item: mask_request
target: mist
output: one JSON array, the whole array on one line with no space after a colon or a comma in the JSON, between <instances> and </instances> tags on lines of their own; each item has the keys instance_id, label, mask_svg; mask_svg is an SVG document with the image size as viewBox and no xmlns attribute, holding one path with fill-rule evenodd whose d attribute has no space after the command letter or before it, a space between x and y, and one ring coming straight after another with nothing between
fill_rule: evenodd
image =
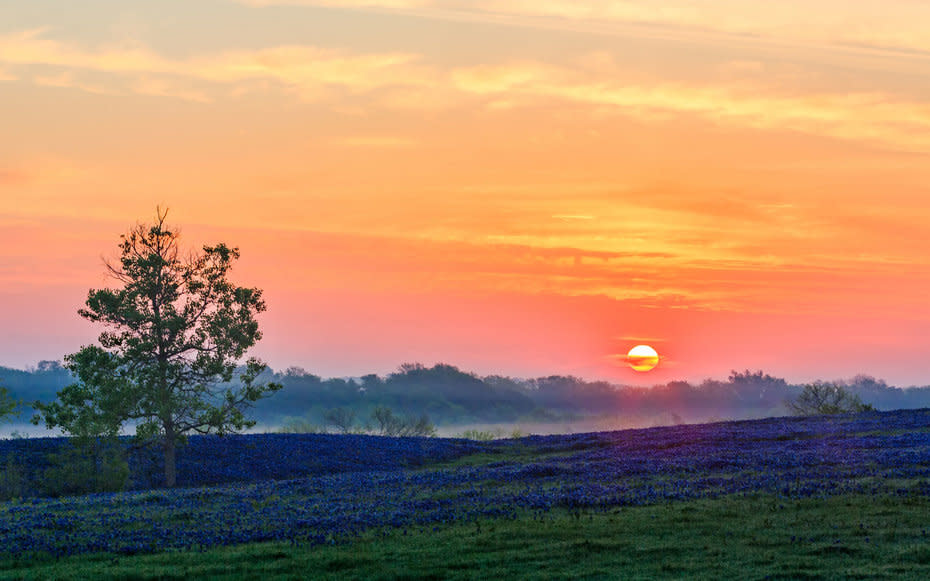
<instances>
[{"instance_id":1,"label":"mist","mask_svg":"<svg viewBox=\"0 0 930 581\"><path fill-rule=\"evenodd\" d=\"M277 431L296 424L314 431L340 431L326 422L333 409L352 419L351 424L342 428L357 431L369 429L372 410L385 407L403 416L427 416L441 436L458 436L470 431L486 437L508 437L513 435L574 433L758 418L790 415L785 403L797 397L803 387L759 370L732 371L726 379L708 379L698 383L673 381L648 387L632 386L557 375L533 378L519 378L496 375L479 376L443 362L430 366L408 362L389 374L325 379L301 368L292 367L280 372L268 368L258 380L280 382L285 387L271 398L260 400L249 413L258 423L250 432ZM54 401L57 391L74 380L60 362L42 361L34 368L23 370L0 367L0 383L25 404L17 419L0 427L1 437L61 435L28 423L33 413L29 403ZM930 386L901 388L864 374L835 381L878 410L908 409L930 407Z\"/></svg>"}]
</instances>

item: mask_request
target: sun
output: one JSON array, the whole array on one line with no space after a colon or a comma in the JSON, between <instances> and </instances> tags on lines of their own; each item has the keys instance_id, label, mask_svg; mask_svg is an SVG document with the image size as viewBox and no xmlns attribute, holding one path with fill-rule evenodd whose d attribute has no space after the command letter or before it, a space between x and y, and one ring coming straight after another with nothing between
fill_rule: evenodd
<instances>
[{"instance_id":1,"label":"sun","mask_svg":"<svg viewBox=\"0 0 930 581\"><path fill-rule=\"evenodd\" d=\"M629 350L626 359L631 368L638 372L646 372L651 370L657 366L659 362L659 356L656 350L650 346L646 345L637 345Z\"/></svg>"}]
</instances>

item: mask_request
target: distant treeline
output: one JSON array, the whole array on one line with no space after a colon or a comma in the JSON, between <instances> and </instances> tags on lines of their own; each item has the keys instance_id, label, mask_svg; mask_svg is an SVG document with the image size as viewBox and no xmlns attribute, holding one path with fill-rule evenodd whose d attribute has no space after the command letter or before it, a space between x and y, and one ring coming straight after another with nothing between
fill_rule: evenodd
<instances>
[{"instance_id":1,"label":"distant treeline","mask_svg":"<svg viewBox=\"0 0 930 581\"><path fill-rule=\"evenodd\" d=\"M484 423L549 422L575 421L593 418L613 418L632 421L660 417L667 423L706 421L788 415L787 401L795 399L803 387L758 371L732 372L726 380L706 380L698 384L677 381L646 388L618 385L603 381L587 381L571 376L553 376L525 379L493 375L481 377L445 363L429 367L416 363L401 365L396 372L383 376L371 374L356 378L322 378L295 366L282 372L267 370L260 380L280 382L285 387L272 397L258 402L251 415L263 425L281 425L295 418L324 426L327 413L336 408L354 411L357 417L368 417L375 408L384 407L409 415L427 414L436 425L454 425ZM34 369L22 370L0 367L0 384L25 403L54 401L57 391L72 381L69 372L57 362L43 360ZM930 386L898 388L867 375L837 382L878 410L930 407ZM20 418L25 420L32 415L27 406Z\"/></svg>"},{"instance_id":2,"label":"distant treeline","mask_svg":"<svg viewBox=\"0 0 930 581\"><path fill-rule=\"evenodd\" d=\"M28 404L35 401L50 402L56 399L58 391L74 381L71 375L58 361L40 361L34 369L22 370L0 366L0 385L8 390L11 396ZM28 420L32 414L31 408L27 404L21 413L22 419Z\"/></svg>"}]
</instances>

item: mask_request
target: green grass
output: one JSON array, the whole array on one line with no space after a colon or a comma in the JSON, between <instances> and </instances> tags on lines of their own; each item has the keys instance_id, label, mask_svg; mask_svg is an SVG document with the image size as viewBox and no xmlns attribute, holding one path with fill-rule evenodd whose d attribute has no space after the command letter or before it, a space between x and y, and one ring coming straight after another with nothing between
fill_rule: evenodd
<instances>
[{"instance_id":1,"label":"green grass","mask_svg":"<svg viewBox=\"0 0 930 581\"><path fill-rule=\"evenodd\" d=\"M532 461L538 461L561 457L566 458L578 453L579 450L560 451L541 453L531 447L519 445L493 452L482 452L464 455L452 460L428 464L421 468L422 470L452 469L464 467L475 467L496 464L522 464Z\"/></svg>"},{"instance_id":2,"label":"green grass","mask_svg":"<svg viewBox=\"0 0 930 581\"><path fill-rule=\"evenodd\" d=\"M753 498L730 498L617 509L607 513L557 512L540 515L527 514L515 520L492 520L444 527L373 532L351 543L332 546L299 546L282 543L264 543L198 552L172 552L138 556L88 555L53 562L3 563L0 570L1 579L246 579L265 578L288 579L617 579L692 578L775 579L930 579L930 499L919 497L886 497L848 496L790 501L761 496Z\"/></svg>"}]
</instances>

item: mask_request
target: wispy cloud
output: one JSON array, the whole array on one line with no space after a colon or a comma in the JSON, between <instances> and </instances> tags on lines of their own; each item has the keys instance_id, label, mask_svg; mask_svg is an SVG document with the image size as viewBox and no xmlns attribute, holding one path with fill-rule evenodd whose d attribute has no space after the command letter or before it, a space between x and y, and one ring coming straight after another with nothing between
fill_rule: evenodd
<instances>
[{"instance_id":1,"label":"wispy cloud","mask_svg":"<svg viewBox=\"0 0 930 581\"><path fill-rule=\"evenodd\" d=\"M215 85L232 86L234 92L259 82L295 93L304 100L343 106L347 97L370 96L369 106L426 110L478 103L492 110L511 109L544 101L568 102L594 111L651 121L665 121L676 115L695 116L720 124L752 129L797 132L915 152L930 152L930 103L881 92L805 92L793 87L773 86L771 81L719 80L682 82L627 78L609 73L611 63L573 68L529 60L458 67L447 70L424 62L420 55L404 52L358 54L330 48L292 45L200 55L183 60L166 58L144 47L101 47L91 50L45 38L43 29L0 36L0 66L37 65L50 69L32 76L40 84L76 88L95 93L160 95L207 103L217 97ZM114 75L118 81L110 83L83 78L82 71Z\"/></svg>"},{"instance_id":2,"label":"wispy cloud","mask_svg":"<svg viewBox=\"0 0 930 581\"><path fill-rule=\"evenodd\" d=\"M595 216L590 215L578 214L557 214L552 216L552 218L556 219L569 221L578 220L586 221L595 219Z\"/></svg>"},{"instance_id":3,"label":"wispy cloud","mask_svg":"<svg viewBox=\"0 0 930 581\"><path fill-rule=\"evenodd\" d=\"M483 65L459 68L452 71L450 77L453 85L459 89L468 92L482 94L498 93L524 89L531 90L544 80L551 80L558 70L533 62L525 62L499 65Z\"/></svg>"},{"instance_id":4,"label":"wispy cloud","mask_svg":"<svg viewBox=\"0 0 930 581\"><path fill-rule=\"evenodd\" d=\"M112 86L106 86L99 83L93 83L80 80L73 71L63 71L53 74L40 75L35 75L33 79L36 85L48 87L78 89L90 93L102 95L119 95L123 93Z\"/></svg>"},{"instance_id":5,"label":"wispy cloud","mask_svg":"<svg viewBox=\"0 0 930 581\"><path fill-rule=\"evenodd\" d=\"M873 142L889 147L922 152L930 151L930 103L903 101L892 95L879 92L792 94L780 94L771 87L740 82L724 82L701 84L658 82L650 84L625 84L621 82L593 80L570 70L533 63L519 63L493 67L483 66L458 69L451 74L459 90L485 96L507 96L512 100L522 98L554 98L586 105L614 107L617 114L650 119L660 112L701 116L717 122L752 128L803 132L840 139Z\"/></svg>"},{"instance_id":6,"label":"wispy cloud","mask_svg":"<svg viewBox=\"0 0 930 581\"><path fill-rule=\"evenodd\" d=\"M436 3L432 0L347 0L349 1L338 0L236 0L240 3L255 6L265 6L282 5L305 6L309 5L338 7L341 8L370 8L393 9L410 9L430 6Z\"/></svg>"},{"instance_id":7,"label":"wispy cloud","mask_svg":"<svg viewBox=\"0 0 930 581\"><path fill-rule=\"evenodd\" d=\"M748 4L741 0L710 0L698 3L686 0L655 2L651 0L590 0L583 2L567 0L233 0L251 6L297 5L407 13L418 16L451 20L475 20L543 28L571 28L600 33L610 32L612 27L624 27L615 31L629 34L637 32L629 26L647 27L639 30L640 35L654 35L659 28L664 35L693 38L697 36L728 35L730 39L758 43L812 45L849 50L888 50L918 53L914 55L930 58L930 37L926 34L925 23L930 21L930 4L913 1L896 3L891 11L882 0L858 0L851 2L823 0L812 6L808 0L789 0ZM819 17L818 12L830 16Z\"/></svg>"},{"instance_id":8,"label":"wispy cloud","mask_svg":"<svg viewBox=\"0 0 930 581\"><path fill-rule=\"evenodd\" d=\"M419 56L407 53L360 54L347 54L338 50L307 46L282 46L250 51L237 51L199 58L188 62L177 63L174 72L213 81L230 83L253 79L270 79L298 88L310 88L329 85L343 87L353 91L363 92L386 86L423 85L427 81L413 69L412 64Z\"/></svg>"},{"instance_id":9,"label":"wispy cloud","mask_svg":"<svg viewBox=\"0 0 930 581\"><path fill-rule=\"evenodd\" d=\"M45 37L48 29L38 28L0 36L0 61L8 65L31 64L49 65L118 73L131 73L143 71L171 73L175 67L173 63L147 50L129 46L106 46L94 51L89 51L76 47L67 45Z\"/></svg>"},{"instance_id":10,"label":"wispy cloud","mask_svg":"<svg viewBox=\"0 0 930 581\"><path fill-rule=\"evenodd\" d=\"M177 98L183 100L201 103L208 103L212 101L205 91L198 90L189 88L168 79L159 78L141 77L131 85L132 91L138 94L145 95Z\"/></svg>"},{"instance_id":11,"label":"wispy cloud","mask_svg":"<svg viewBox=\"0 0 930 581\"><path fill-rule=\"evenodd\" d=\"M198 101L208 101L208 96L190 85L191 81L232 84L254 81L271 81L296 91L306 98L316 98L327 87L340 88L351 92L362 93L386 86L411 86L422 85L428 82L412 63L418 56L406 53L354 54L338 50L307 46L283 46L247 51L229 51L182 60L168 59L148 49L135 46L104 46L91 50L46 38L44 28L0 36L0 64L8 67L20 65L37 65L67 69L64 73L59 71L40 77L46 83L95 91L92 85L77 80L74 71L91 71L133 77L134 81L125 87L125 91L151 95L164 95Z\"/></svg>"}]
</instances>

